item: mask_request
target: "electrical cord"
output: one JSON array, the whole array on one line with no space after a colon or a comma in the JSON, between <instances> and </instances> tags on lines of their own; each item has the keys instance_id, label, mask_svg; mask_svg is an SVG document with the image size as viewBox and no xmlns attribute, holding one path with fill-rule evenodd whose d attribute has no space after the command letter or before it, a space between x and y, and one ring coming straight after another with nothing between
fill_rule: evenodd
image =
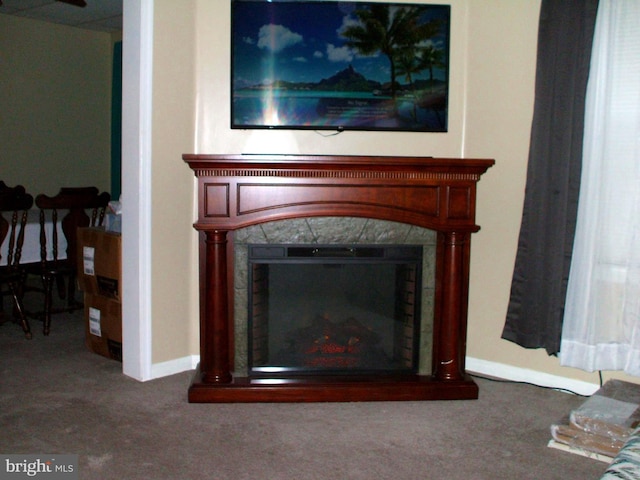
<instances>
[{"instance_id":1,"label":"electrical cord","mask_svg":"<svg viewBox=\"0 0 640 480\"><path fill-rule=\"evenodd\" d=\"M584 395L568 389L556 387L552 387L540 385L535 384L530 382L510 380L500 379L489 377L484 376L476 374L470 374L470 376L481 379L498 383L503 383L516 384L527 385L536 387L570 394L585 398L591 397L588 395ZM602 376L601 381L602 383Z\"/></svg>"},{"instance_id":2,"label":"electrical cord","mask_svg":"<svg viewBox=\"0 0 640 480\"><path fill-rule=\"evenodd\" d=\"M314 132L320 136L327 138L330 137L338 135L344 132L344 127L338 126L340 127L337 127L335 132L328 134L323 133L317 130L314 130Z\"/></svg>"}]
</instances>

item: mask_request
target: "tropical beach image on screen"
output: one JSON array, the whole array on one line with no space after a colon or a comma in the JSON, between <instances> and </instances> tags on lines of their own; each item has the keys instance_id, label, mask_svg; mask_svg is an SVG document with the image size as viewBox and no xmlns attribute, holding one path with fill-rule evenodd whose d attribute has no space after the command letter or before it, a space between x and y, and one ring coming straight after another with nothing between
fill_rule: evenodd
<instances>
[{"instance_id":1,"label":"tropical beach image on screen","mask_svg":"<svg viewBox=\"0 0 640 480\"><path fill-rule=\"evenodd\" d=\"M347 130L383 130L441 132L447 131L450 5L334 1L292 0L233 0L232 5L232 121L231 128L293 128Z\"/></svg>"}]
</instances>

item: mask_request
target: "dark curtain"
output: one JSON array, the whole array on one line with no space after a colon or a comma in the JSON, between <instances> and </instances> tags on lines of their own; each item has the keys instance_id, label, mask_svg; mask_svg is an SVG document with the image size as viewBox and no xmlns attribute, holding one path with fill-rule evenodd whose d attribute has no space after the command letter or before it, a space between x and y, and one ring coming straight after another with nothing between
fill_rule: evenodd
<instances>
[{"instance_id":1,"label":"dark curtain","mask_svg":"<svg viewBox=\"0 0 640 480\"><path fill-rule=\"evenodd\" d=\"M565 300L576 221L581 168L585 97L598 0L542 0L540 13L534 110L523 214L506 321L502 337L527 348L544 348L551 356L559 351Z\"/></svg>"}]
</instances>

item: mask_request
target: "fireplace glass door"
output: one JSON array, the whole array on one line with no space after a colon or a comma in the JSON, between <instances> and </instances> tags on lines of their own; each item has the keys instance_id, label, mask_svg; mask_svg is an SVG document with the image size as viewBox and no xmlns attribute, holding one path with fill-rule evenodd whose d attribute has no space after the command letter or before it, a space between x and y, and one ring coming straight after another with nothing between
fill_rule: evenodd
<instances>
[{"instance_id":1,"label":"fireplace glass door","mask_svg":"<svg viewBox=\"0 0 640 480\"><path fill-rule=\"evenodd\" d=\"M416 373L418 365L422 263L422 246L372 245L271 245L249 245L249 263L248 267L249 295L248 356L250 376L318 374L391 374Z\"/></svg>"}]
</instances>

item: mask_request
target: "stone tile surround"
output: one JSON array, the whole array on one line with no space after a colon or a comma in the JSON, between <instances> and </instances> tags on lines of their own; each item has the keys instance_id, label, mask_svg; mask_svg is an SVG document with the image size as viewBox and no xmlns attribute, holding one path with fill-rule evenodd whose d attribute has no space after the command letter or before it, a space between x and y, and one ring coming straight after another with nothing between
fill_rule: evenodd
<instances>
[{"instance_id":1,"label":"stone tile surround","mask_svg":"<svg viewBox=\"0 0 640 480\"><path fill-rule=\"evenodd\" d=\"M273 244L277 243L298 244L374 244L423 245L423 267L421 313L421 327L419 371L420 375L430 375L432 371L431 364L431 357L433 338L433 315L435 283L436 235L435 231L407 224L373 219L350 217L311 217L298 219L275 221L251 226L236 230L234 234L234 315L235 361L234 376L247 376L247 350L248 282L247 278L248 244Z\"/></svg>"}]
</instances>

